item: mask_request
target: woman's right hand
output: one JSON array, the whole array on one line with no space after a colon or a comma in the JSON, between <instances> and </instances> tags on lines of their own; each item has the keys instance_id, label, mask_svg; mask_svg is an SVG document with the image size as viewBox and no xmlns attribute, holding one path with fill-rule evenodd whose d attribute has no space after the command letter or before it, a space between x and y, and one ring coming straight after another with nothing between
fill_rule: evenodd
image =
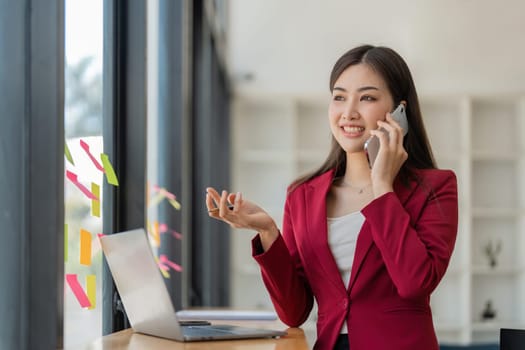
<instances>
[{"instance_id":1,"label":"woman's right hand","mask_svg":"<svg viewBox=\"0 0 525 350\"><path fill-rule=\"evenodd\" d=\"M243 199L241 193L229 193L223 190L221 195L214 188L208 187L206 197L206 205L208 210L209 216L227 223L234 228L241 228L254 230L259 232L262 244L265 251L278 236L279 231L275 222L266 211L254 203Z\"/></svg>"}]
</instances>

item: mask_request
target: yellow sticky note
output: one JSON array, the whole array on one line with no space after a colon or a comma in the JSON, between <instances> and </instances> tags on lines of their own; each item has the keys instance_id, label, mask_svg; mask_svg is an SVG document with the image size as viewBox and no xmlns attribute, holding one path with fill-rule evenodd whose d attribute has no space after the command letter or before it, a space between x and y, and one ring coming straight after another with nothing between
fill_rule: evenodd
<instances>
[{"instance_id":1,"label":"yellow sticky note","mask_svg":"<svg viewBox=\"0 0 525 350\"><path fill-rule=\"evenodd\" d=\"M119 185L117 177L107 155L103 153L102 152L101 157L101 158L105 172L108 183L113 184L111 185L117 186Z\"/></svg>"},{"instance_id":2,"label":"yellow sticky note","mask_svg":"<svg viewBox=\"0 0 525 350\"><path fill-rule=\"evenodd\" d=\"M92 237L90 232L86 230L82 229L80 231L80 264L85 265L91 265L91 253Z\"/></svg>"},{"instance_id":3,"label":"yellow sticky note","mask_svg":"<svg viewBox=\"0 0 525 350\"><path fill-rule=\"evenodd\" d=\"M64 227L64 261L67 262L68 260L68 224L65 224Z\"/></svg>"},{"instance_id":4,"label":"yellow sticky note","mask_svg":"<svg viewBox=\"0 0 525 350\"><path fill-rule=\"evenodd\" d=\"M154 256L155 260L164 278L170 278L170 274L169 273L162 264L160 264L157 256L155 254Z\"/></svg>"},{"instance_id":5,"label":"yellow sticky note","mask_svg":"<svg viewBox=\"0 0 525 350\"><path fill-rule=\"evenodd\" d=\"M157 205L164 199L164 195L161 193L157 193L153 198L149 199L148 204L149 207L153 207Z\"/></svg>"},{"instance_id":6,"label":"yellow sticky note","mask_svg":"<svg viewBox=\"0 0 525 350\"><path fill-rule=\"evenodd\" d=\"M96 276L92 274L86 276L86 290L88 298L91 304L91 306L87 308L89 309L94 309L96 306Z\"/></svg>"},{"instance_id":7,"label":"yellow sticky note","mask_svg":"<svg viewBox=\"0 0 525 350\"><path fill-rule=\"evenodd\" d=\"M167 279L168 278L170 278L170 276L169 272L166 271L161 268L160 267L161 274L162 272L163 277Z\"/></svg>"},{"instance_id":8,"label":"yellow sticky note","mask_svg":"<svg viewBox=\"0 0 525 350\"><path fill-rule=\"evenodd\" d=\"M181 205L180 204L177 200L173 199L168 199L169 203L176 209L179 210L181 209Z\"/></svg>"},{"instance_id":9,"label":"yellow sticky note","mask_svg":"<svg viewBox=\"0 0 525 350\"><path fill-rule=\"evenodd\" d=\"M92 182L91 187L91 191L98 199L92 199L91 202L91 212L92 216L100 217L100 190L100 186Z\"/></svg>"}]
</instances>

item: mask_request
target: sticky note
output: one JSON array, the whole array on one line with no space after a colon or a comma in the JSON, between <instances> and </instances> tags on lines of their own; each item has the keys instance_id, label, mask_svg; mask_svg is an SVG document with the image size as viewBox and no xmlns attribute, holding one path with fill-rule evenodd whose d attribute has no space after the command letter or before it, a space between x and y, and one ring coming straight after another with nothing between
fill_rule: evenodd
<instances>
[{"instance_id":1,"label":"sticky note","mask_svg":"<svg viewBox=\"0 0 525 350\"><path fill-rule=\"evenodd\" d=\"M76 274L66 274L65 278L67 283L74 294L79 303L81 307L85 308L91 306L90 300L79 283Z\"/></svg>"},{"instance_id":2,"label":"sticky note","mask_svg":"<svg viewBox=\"0 0 525 350\"><path fill-rule=\"evenodd\" d=\"M169 272L162 269L160 269L161 272L164 278L170 278L170 276Z\"/></svg>"},{"instance_id":3,"label":"sticky note","mask_svg":"<svg viewBox=\"0 0 525 350\"><path fill-rule=\"evenodd\" d=\"M111 185L117 186L119 185L117 177L107 155L103 153L102 152L101 157L101 158L105 172L108 183L113 184Z\"/></svg>"},{"instance_id":4,"label":"sticky note","mask_svg":"<svg viewBox=\"0 0 525 350\"><path fill-rule=\"evenodd\" d=\"M66 159L73 165L75 165L69 149L67 143L68 142L65 142L64 146L64 151Z\"/></svg>"},{"instance_id":5,"label":"sticky note","mask_svg":"<svg viewBox=\"0 0 525 350\"><path fill-rule=\"evenodd\" d=\"M87 296L89 300L91 305L87 308L92 309L96 308L96 276L92 274L86 276L86 286Z\"/></svg>"},{"instance_id":6,"label":"sticky note","mask_svg":"<svg viewBox=\"0 0 525 350\"><path fill-rule=\"evenodd\" d=\"M182 234L174 230L172 230L164 223L163 223L159 225L159 232L162 233L171 233L173 237L180 240L181 238L182 240Z\"/></svg>"},{"instance_id":7,"label":"sticky note","mask_svg":"<svg viewBox=\"0 0 525 350\"><path fill-rule=\"evenodd\" d=\"M89 145L84 141L81 138L80 143L80 145L82 149L86 152L89 157L94 164L97 169L103 172L104 172L105 169L97 160L91 153L89 149Z\"/></svg>"},{"instance_id":8,"label":"sticky note","mask_svg":"<svg viewBox=\"0 0 525 350\"><path fill-rule=\"evenodd\" d=\"M100 217L100 200L92 199L91 202L91 212L92 216L99 217ZM100 186L92 182L91 187L91 191L95 197L100 198Z\"/></svg>"},{"instance_id":9,"label":"sticky note","mask_svg":"<svg viewBox=\"0 0 525 350\"><path fill-rule=\"evenodd\" d=\"M175 209L180 210L181 208L181 206L179 202L174 199L168 199L169 202Z\"/></svg>"},{"instance_id":10,"label":"sticky note","mask_svg":"<svg viewBox=\"0 0 525 350\"><path fill-rule=\"evenodd\" d=\"M80 231L80 264L85 265L91 265L91 251L92 237L90 232L86 230L82 229Z\"/></svg>"},{"instance_id":11,"label":"sticky note","mask_svg":"<svg viewBox=\"0 0 525 350\"><path fill-rule=\"evenodd\" d=\"M89 198L98 200L99 198L89 191L85 186L80 183L79 184L78 178L76 174L68 170L66 170L66 177L74 184Z\"/></svg>"},{"instance_id":12,"label":"sticky note","mask_svg":"<svg viewBox=\"0 0 525 350\"><path fill-rule=\"evenodd\" d=\"M162 193L157 193L155 196L148 201L149 202L148 205L149 207L153 207L159 204L164 198L164 197Z\"/></svg>"},{"instance_id":13,"label":"sticky note","mask_svg":"<svg viewBox=\"0 0 525 350\"><path fill-rule=\"evenodd\" d=\"M157 221L154 221L153 226L151 226L149 231L151 236L153 240L154 246L159 247L160 247L160 242L159 225Z\"/></svg>"},{"instance_id":14,"label":"sticky note","mask_svg":"<svg viewBox=\"0 0 525 350\"><path fill-rule=\"evenodd\" d=\"M160 263L166 265L170 267L174 270L180 272L182 271L182 267L179 265L169 260L166 255L162 254L161 256L160 254L159 261Z\"/></svg>"},{"instance_id":15,"label":"sticky note","mask_svg":"<svg viewBox=\"0 0 525 350\"><path fill-rule=\"evenodd\" d=\"M157 264L158 265L161 272L165 279L166 278L170 278L170 275L168 271L169 269L169 267L165 265L160 262L156 255L154 257Z\"/></svg>"}]
</instances>

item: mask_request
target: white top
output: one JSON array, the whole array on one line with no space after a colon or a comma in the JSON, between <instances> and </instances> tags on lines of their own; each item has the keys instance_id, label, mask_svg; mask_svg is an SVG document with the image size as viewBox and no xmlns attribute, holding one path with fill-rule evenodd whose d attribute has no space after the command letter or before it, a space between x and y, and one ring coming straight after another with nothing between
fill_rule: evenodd
<instances>
[{"instance_id":1,"label":"white top","mask_svg":"<svg viewBox=\"0 0 525 350\"><path fill-rule=\"evenodd\" d=\"M340 217L332 218L327 218L328 226L328 243L336 262L345 286L348 287L350 279L352 266L355 253L357 238L365 219L363 215L358 211ZM346 320L341 329L340 333L347 333Z\"/></svg>"}]
</instances>

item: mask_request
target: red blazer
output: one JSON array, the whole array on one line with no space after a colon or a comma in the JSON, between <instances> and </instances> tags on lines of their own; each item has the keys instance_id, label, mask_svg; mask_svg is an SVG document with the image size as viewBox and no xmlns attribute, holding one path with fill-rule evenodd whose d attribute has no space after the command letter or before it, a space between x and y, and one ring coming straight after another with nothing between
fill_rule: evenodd
<instances>
[{"instance_id":1,"label":"red blazer","mask_svg":"<svg viewBox=\"0 0 525 350\"><path fill-rule=\"evenodd\" d=\"M458 223L457 182L454 172L445 170L416 170L419 181L412 181L408 187L396 182L393 191L374 200L361 210L365 220L358 237L349 286L344 285L327 240L326 196L333 180L332 170L303 184L288 194L285 205L282 233L267 251L263 252L258 235L252 243L254 257L260 266L263 279L280 319L290 327L299 327L307 318L312 308L314 297L318 305L317 338L314 349L332 350L344 321L347 321L350 350L437 350L438 346L429 305L430 295L445 274L455 243Z\"/></svg>"}]
</instances>

